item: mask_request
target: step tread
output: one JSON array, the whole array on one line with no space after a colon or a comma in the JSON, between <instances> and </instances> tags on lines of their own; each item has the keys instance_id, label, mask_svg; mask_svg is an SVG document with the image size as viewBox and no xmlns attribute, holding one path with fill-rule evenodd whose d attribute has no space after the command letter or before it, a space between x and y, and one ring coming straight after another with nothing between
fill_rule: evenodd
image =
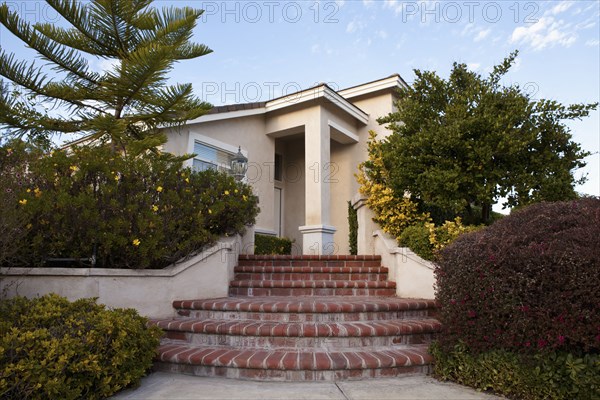
<instances>
[{"instance_id":1,"label":"step tread","mask_svg":"<svg viewBox=\"0 0 600 400\"><path fill-rule=\"evenodd\" d=\"M341 261L381 261L381 255L248 255L240 254L237 260L304 260Z\"/></svg>"},{"instance_id":2,"label":"step tread","mask_svg":"<svg viewBox=\"0 0 600 400\"><path fill-rule=\"evenodd\" d=\"M234 267L234 272L239 273L328 273L335 274L339 273L358 274L386 274L390 271L385 267L342 267L338 266L334 267L326 266L322 267L316 266L268 266L246 265Z\"/></svg>"},{"instance_id":3,"label":"step tread","mask_svg":"<svg viewBox=\"0 0 600 400\"><path fill-rule=\"evenodd\" d=\"M236 320L203 319L189 318L152 319L149 324L158 326L164 330L205 334L213 334L239 336L301 337L360 337L393 336L438 332L442 326L436 319L414 319L379 321L327 322L291 322L269 321Z\"/></svg>"},{"instance_id":4,"label":"step tread","mask_svg":"<svg viewBox=\"0 0 600 400\"><path fill-rule=\"evenodd\" d=\"M349 313L382 312L421 310L435 308L435 300L411 299L388 297L360 297L356 296L320 297L315 296L290 298L285 296L271 296L267 297L227 297L214 299L194 300L177 300L173 302L173 308L180 309L223 311L260 312L271 313Z\"/></svg>"},{"instance_id":5,"label":"step tread","mask_svg":"<svg viewBox=\"0 0 600 400\"><path fill-rule=\"evenodd\" d=\"M369 350L326 351L319 349L297 349L293 350L285 349L247 349L213 346L194 346L178 341L165 341L158 349L157 361L180 364L218 366L223 367L274 370L342 370L391 368L430 364L433 358L427 351L427 345L417 345L406 347L394 347Z\"/></svg>"},{"instance_id":6,"label":"step tread","mask_svg":"<svg viewBox=\"0 0 600 400\"><path fill-rule=\"evenodd\" d=\"M370 281L366 280L362 281L334 280L248 280L234 280L230 282L230 287L239 287L243 288L247 287L256 288L335 288L333 289L342 288L396 288L396 282L388 281Z\"/></svg>"}]
</instances>

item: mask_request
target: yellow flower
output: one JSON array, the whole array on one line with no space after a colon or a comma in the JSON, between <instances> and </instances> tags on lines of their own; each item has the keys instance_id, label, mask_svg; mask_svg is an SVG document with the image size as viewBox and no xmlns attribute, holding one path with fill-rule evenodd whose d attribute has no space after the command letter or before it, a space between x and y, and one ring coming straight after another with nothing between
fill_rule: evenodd
<instances>
[{"instance_id":1,"label":"yellow flower","mask_svg":"<svg viewBox=\"0 0 600 400\"><path fill-rule=\"evenodd\" d=\"M71 167L70 165L70 170L74 172L78 171L79 169L77 166L73 165Z\"/></svg>"},{"instance_id":2,"label":"yellow flower","mask_svg":"<svg viewBox=\"0 0 600 400\"><path fill-rule=\"evenodd\" d=\"M238 189L235 189L234 192L235 193L237 194L238 193Z\"/></svg>"},{"instance_id":3,"label":"yellow flower","mask_svg":"<svg viewBox=\"0 0 600 400\"><path fill-rule=\"evenodd\" d=\"M188 177L187 179L186 177L185 182L188 183L190 182Z\"/></svg>"},{"instance_id":4,"label":"yellow flower","mask_svg":"<svg viewBox=\"0 0 600 400\"><path fill-rule=\"evenodd\" d=\"M32 225L30 222L29 225L28 223L26 227L28 228L26 229L31 229Z\"/></svg>"},{"instance_id":5,"label":"yellow flower","mask_svg":"<svg viewBox=\"0 0 600 400\"><path fill-rule=\"evenodd\" d=\"M229 195L230 194L228 190L225 190L224 193L225 195Z\"/></svg>"},{"instance_id":6,"label":"yellow flower","mask_svg":"<svg viewBox=\"0 0 600 400\"><path fill-rule=\"evenodd\" d=\"M248 201L248 197L245 195L243 195L243 201Z\"/></svg>"},{"instance_id":7,"label":"yellow flower","mask_svg":"<svg viewBox=\"0 0 600 400\"><path fill-rule=\"evenodd\" d=\"M30 191L32 190L28 188L26 191L28 193L32 192Z\"/></svg>"},{"instance_id":8,"label":"yellow flower","mask_svg":"<svg viewBox=\"0 0 600 400\"><path fill-rule=\"evenodd\" d=\"M23 200L19 200L19 204L24 205L28 204L27 203L27 199L21 199Z\"/></svg>"},{"instance_id":9,"label":"yellow flower","mask_svg":"<svg viewBox=\"0 0 600 400\"><path fill-rule=\"evenodd\" d=\"M37 198L41 197L42 193L42 192L39 188L35 188L34 191L35 197Z\"/></svg>"},{"instance_id":10,"label":"yellow flower","mask_svg":"<svg viewBox=\"0 0 600 400\"><path fill-rule=\"evenodd\" d=\"M210 208L208 211L209 214L212 214L212 210Z\"/></svg>"},{"instance_id":11,"label":"yellow flower","mask_svg":"<svg viewBox=\"0 0 600 400\"><path fill-rule=\"evenodd\" d=\"M160 193L161 192L163 191L163 187L162 186L158 186L156 189L156 191Z\"/></svg>"},{"instance_id":12,"label":"yellow flower","mask_svg":"<svg viewBox=\"0 0 600 400\"><path fill-rule=\"evenodd\" d=\"M153 211L155 212L159 210L159 207L155 205L153 205L152 208Z\"/></svg>"},{"instance_id":13,"label":"yellow flower","mask_svg":"<svg viewBox=\"0 0 600 400\"><path fill-rule=\"evenodd\" d=\"M115 181L119 181L119 175L115 175L114 179Z\"/></svg>"},{"instance_id":14,"label":"yellow flower","mask_svg":"<svg viewBox=\"0 0 600 400\"><path fill-rule=\"evenodd\" d=\"M135 246L139 246L141 242L140 240L136 238L136 239L133 240L132 244Z\"/></svg>"}]
</instances>

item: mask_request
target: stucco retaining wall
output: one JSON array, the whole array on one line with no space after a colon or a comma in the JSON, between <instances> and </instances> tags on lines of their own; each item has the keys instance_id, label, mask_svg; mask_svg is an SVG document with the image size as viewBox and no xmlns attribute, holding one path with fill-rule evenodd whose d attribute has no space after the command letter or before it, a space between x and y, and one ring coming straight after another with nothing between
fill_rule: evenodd
<instances>
[{"instance_id":1,"label":"stucco retaining wall","mask_svg":"<svg viewBox=\"0 0 600 400\"><path fill-rule=\"evenodd\" d=\"M430 262L423 259L406 247L398 247L395 240L381 230L377 230L373 233L375 253L382 256L382 265L389 268L389 278L396 282L396 293L398 297L408 298L435 299L434 286L435 281L434 270L434 265Z\"/></svg>"},{"instance_id":2,"label":"stucco retaining wall","mask_svg":"<svg viewBox=\"0 0 600 400\"><path fill-rule=\"evenodd\" d=\"M358 226L357 238L358 244L358 254L373 254L382 256L382 265L389 269L389 279L396 282L396 293L398 297L410 298L435 299L434 286L435 282L434 265L430 262L423 259L406 247L399 247L395 239L381 230L378 224L373 221L374 214L366 204L366 199L358 194L353 198L352 205L357 210Z\"/></svg>"},{"instance_id":3,"label":"stucco retaining wall","mask_svg":"<svg viewBox=\"0 0 600 400\"><path fill-rule=\"evenodd\" d=\"M97 297L99 302L110 307L135 308L140 314L150 317L166 317L176 315L171 305L174 299L202 299L228 296L229 282L233 276L233 269L237 262L239 254L253 252L253 246L247 238L236 236L229 238L223 238L214 246L187 260L160 270L139 270L88 268L5 268L1 269L0 291L5 292L10 297L17 295L33 297L54 292L71 300L89 297ZM253 228L245 236L253 235Z\"/></svg>"}]
</instances>

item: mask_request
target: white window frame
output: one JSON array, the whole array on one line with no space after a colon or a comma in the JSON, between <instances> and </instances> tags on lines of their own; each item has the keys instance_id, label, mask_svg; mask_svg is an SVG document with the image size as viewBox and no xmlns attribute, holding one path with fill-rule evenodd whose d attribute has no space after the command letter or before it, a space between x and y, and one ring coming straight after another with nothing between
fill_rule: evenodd
<instances>
[{"instance_id":1,"label":"white window frame","mask_svg":"<svg viewBox=\"0 0 600 400\"><path fill-rule=\"evenodd\" d=\"M187 149L187 154L194 154L194 147L196 142L210 146L222 151L235 155L238 151L238 146L227 143L221 141L201 134L192 132L190 130L189 135ZM186 161L186 167L193 168L193 164L194 158L193 158ZM244 156L248 159L248 152L242 148L241 151Z\"/></svg>"}]
</instances>

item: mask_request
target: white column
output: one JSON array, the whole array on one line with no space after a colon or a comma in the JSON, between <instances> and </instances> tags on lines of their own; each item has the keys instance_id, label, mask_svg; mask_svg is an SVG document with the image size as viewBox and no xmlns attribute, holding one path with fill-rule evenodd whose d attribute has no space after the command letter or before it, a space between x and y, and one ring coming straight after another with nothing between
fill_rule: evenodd
<instances>
[{"instance_id":1,"label":"white column","mask_svg":"<svg viewBox=\"0 0 600 400\"><path fill-rule=\"evenodd\" d=\"M327 117L321 107L317 107L305 125L305 225L298 228L303 236L303 254L332 254L334 250L333 236L336 230L330 223L330 186L327 180L330 160L330 130Z\"/></svg>"}]
</instances>

